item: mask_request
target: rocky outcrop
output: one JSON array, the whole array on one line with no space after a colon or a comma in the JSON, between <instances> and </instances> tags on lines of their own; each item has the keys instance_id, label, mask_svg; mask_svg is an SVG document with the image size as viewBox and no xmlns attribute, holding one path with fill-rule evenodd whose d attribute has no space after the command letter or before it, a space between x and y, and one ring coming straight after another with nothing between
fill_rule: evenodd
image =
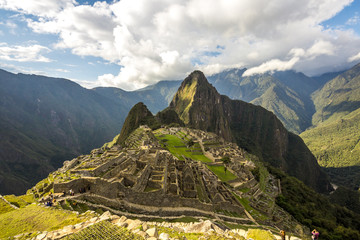
<instances>
[{"instance_id":1,"label":"rocky outcrop","mask_svg":"<svg viewBox=\"0 0 360 240\"><path fill-rule=\"evenodd\" d=\"M57 230L46 232L39 232L36 237L30 238L33 240L52 240L75 236L90 227L105 221L117 227L124 229L122 232L127 232L128 236L132 234L133 237L139 237L135 239L159 240L158 239L162 240L179 239L178 237L170 237L169 231L173 235L178 235L183 238L185 234L191 234L196 233L202 239L245 239L249 232L254 231L250 227L248 230L236 229L226 229L209 220L201 220L198 222L185 223L151 222L142 221L137 219L132 220L122 216L114 215L107 211L100 216L93 211L88 211L82 215L86 216L95 215L88 220L74 225L69 225ZM279 236L268 230L256 230L267 232L272 236L279 240ZM15 236L15 239L25 239L28 235L26 234L22 234ZM300 240L300 239L292 235L291 239ZM100 229L98 230L106 232L106 229Z\"/></svg>"},{"instance_id":2,"label":"rocky outcrop","mask_svg":"<svg viewBox=\"0 0 360 240\"><path fill-rule=\"evenodd\" d=\"M293 134L288 132L281 122L277 118L274 114L259 106L254 105L238 100L232 100L225 96L219 94L213 86L209 84L203 73L199 71L194 71L184 80L175 96L170 104L170 108L175 111L188 127L214 132L229 141L235 142L242 148L249 151L271 165L282 169L291 175L296 177L319 192L326 192L330 190L331 186L327 179L327 175L321 170L315 158L300 138Z\"/></svg>"},{"instance_id":3,"label":"rocky outcrop","mask_svg":"<svg viewBox=\"0 0 360 240\"><path fill-rule=\"evenodd\" d=\"M133 106L133 107L128 114L123 126L119 137L117 141L117 144L121 144L122 145L129 135L136 129L141 125L145 125L145 124L151 127L157 124L158 124L157 121L153 115L148 109L142 102L140 102Z\"/></svg>"}]
</instances>

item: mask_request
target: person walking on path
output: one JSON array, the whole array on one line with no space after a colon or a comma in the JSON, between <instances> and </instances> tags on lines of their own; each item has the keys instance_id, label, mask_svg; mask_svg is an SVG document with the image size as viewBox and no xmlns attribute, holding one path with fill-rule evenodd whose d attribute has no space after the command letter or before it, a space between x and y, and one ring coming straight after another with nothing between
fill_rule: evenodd
<instances>
[{"instance_id":1,"label":"person walking on path","mask_svg":"<svg viewBox=\"0 0 360 240\"><path fill-rule=\"evenodd\" d=\"M281 240L285 240L286 236L285 231L283 230L280 231Z\"/></svg>"}]
</instances>

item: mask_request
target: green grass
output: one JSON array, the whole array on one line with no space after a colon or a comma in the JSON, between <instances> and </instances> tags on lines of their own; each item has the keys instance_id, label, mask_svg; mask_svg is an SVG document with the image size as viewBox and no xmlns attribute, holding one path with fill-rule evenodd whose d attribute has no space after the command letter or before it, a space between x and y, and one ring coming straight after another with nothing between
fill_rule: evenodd
<instances>
[{"instance_id":1,"label":"green grass","mask_svg":"<svg viewBox=\"0 0 360 240\"><path fill-rule=\"evenodd\" d=\"M224 182L225 182L236 179L237 177L228 170L225 173L225 169L224 166L220 165L207 165L207 166L212 172L216 174L219 179Z\"/></svg>"},{"instance_id":2,"label":"green grass","mask_svg":"<svg viewBox=\"0 0 360 240\"><path fill-rule=\"evenodd\" d=\"M11 211L16 210L9 205L9 204L4 201L5 200L0 199L0 214L6 213Z\"/></svg>"},{"instance_id":3,"label":"green grass","mask_svg":"<svg viewBox=\"0 0 360 240\"><path fill-rule=\"evenodd\" d=\"M159 234L162 233L168 233L171 239L181 239L196 240L200 239L215 240L225 240L229 239L229 238L215 234L208 235L203 233L188 233L178 232L170 228L161 227L157 227ZM237 235L236 237L238 237L235 239L244 239Z\"/></svg>"},{"instance_id":4,"label":"green grass","mask_svg":"<svg viewBox=\"0 0 360 240\"><path fill-rule=\"evenodd\" d=\"M251 189L249 188L238 188L237 190L244 193L248 193Z\"/></svg>"},{"instance_id":5,"label":"green grass","mask_svg":"<svg viewBox=\"0 0 360 240\"><path fill-rule=\"evenodd\" d=\"M320 125L317 127L307 130L300 135L317 159L320 165L326 167L343 167L360 165L360 123L360 108L352 113L340 120Z\"/></svg>"},{"instance_id":6,"label":"green grass","mask_svg":"<svg viewBox=\"0 0 360 240\"><path fill-rule=\"evenodd\" d=\"M9 212L0 215L0 239L6 238L27 232L48 231L56 230L65 226L70 225L76 224L82 221L76 214L71 212L60 210L53 208L48 208L32 204L25 207Z\"/></svg>"},{"instance_id":7,"label":"green grass","mask_svg":"<svg viewBox=\"0 0 360 240\"><path fill-rule=\"evenodd\" d=\"M35 202L35 199L33 195L32 194L28 194L26 195L17 196L13 195L9 195L3 196L7 201L18 207L24 207L30 204Z\"/></svg>"},{"instance_id":8,"label":"green grass","mask_svg":"<svg viewBox=\"0 0 360 240\"><path fill-rule=\"evenodd\" d=\"M267 216L262 214L258 211L250 206L250 202L249 200L245 198L241 198L237 195L233 193L233 194L236 198L241 204L250 215L256 219L263 221L267 220L268 218Z\"/></svg>"},{"instance_id":9,"label":"green grass","mask_svg":"<svg viewBox=\"0 0 360 240\"><path fill-rule=\"evenodd\" d=\"M271 240L275 239L275 238L272 233L269 232L269 231L258 229L249 229L248 232L247 237L248 239L251 238L255 240Z\"/></svg>"},{"instance_id":10,"label":"green grass","mask_svg":"<svg viewBox=\"0 0 360 240\"><path fill-rule=\"evenodd\" d=\"M208 163L212 162L211 160L202 154L195 154L191 152L187 152L186 150L198 150L198 146L197 148L195 143L194 147L187 148L185 145L186 145L179 137L172 135L166 134L168 135L163 135L157 134L156 137L165 144L166 148L175 156L180 160L184 160L183 156L190 158L194 160L199 161L206 163ZM182 147L175 147L177 146L184 146Z\"/></svg>"},{"instance_id":11,"label":"green grass","mask_svg":"<svg viewBox=\"0 0 360 240\"><path fill-rule=\"evenodd\" d=\"M118 141L120 136L120 134L119 134L115 136L111 142L108 142L103 145L102 148L107 148L105 147L109 148L113 147Z\"/></svg>"},{"instance_id":12,"label":"green grass","mask_svg":"<svg viewBox=\"0 0 360 240\"><path fill-rule=\"evenodd\" d=\"M63 239L66 240L99 240L97 239L108 240L118 239L127 240L132 240L143 239L141 236L134 234L125 228L116 226L107 221L104 221L97 223L77 233L71 235Z\"/></svg>"}]
</instances>

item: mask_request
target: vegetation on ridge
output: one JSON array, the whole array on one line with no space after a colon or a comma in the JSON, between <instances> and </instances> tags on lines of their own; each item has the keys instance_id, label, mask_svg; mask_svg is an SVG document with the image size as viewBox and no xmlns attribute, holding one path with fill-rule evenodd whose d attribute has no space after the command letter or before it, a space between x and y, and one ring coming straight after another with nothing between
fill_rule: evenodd
<instances>
[{"instance_id":1,"label":"vegetation on ridge","mask_svg":"<svg viewBox=\"0 0 360 240\"><path fill-rule=\"evenodd\" d=\"M306 131L300 135L318 160L319 164L324 167L344 167L360 165L360 108L340 120L322 124L315 128Z\"/></svg>"},{"instance_id":2,"label":"vegetation on ridge","mask_svg":"<svg viewBox=\"0 0 360 240\"><path fill-rule=\"evenodd\" d=\"M353 212L344 207L330 203L329 199L309 188L296 178L288 176L281 171L272 167L269 167L271 173L282 181L281 182L282 194L277 197L276 203L288 212L294 216L296 220L312 229L316 228L321 234L321 239L327 240L360 239L360 215Z\"/></svg>"}]
</instances>

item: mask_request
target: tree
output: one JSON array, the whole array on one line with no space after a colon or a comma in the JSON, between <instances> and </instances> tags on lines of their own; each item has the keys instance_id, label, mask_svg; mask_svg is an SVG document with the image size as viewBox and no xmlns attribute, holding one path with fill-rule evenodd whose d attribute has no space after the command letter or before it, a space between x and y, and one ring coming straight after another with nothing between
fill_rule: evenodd
<instances>
[{"instance_id":1,"label":"tree","mask_svg":"<svg viewBox=\"0 0 360 240\"><path fill-rule=\"evenodd\" d=\"M227 165L231 162L231 160L229 156L225 156L221 158L222 163L223 161L224 167L224 171L226 174L227 169Z\"/></svg>"},{"instance_id":2,"label":"tree","mask_svg":"<svg viewBox=\"0 0 360 240\"><path fill-rule=\"evenodd\" d=\"M187 147L190 147L194 145L195 144L193 140L194 139L190 139L187 143Z\"/></svg>"},{"instance_id":3,"label":"tree","mask_svg":"<svg viewBox=\"0 0 360 240\"><path fill-rule=\"evenodd\" d=\"M221 158L221 160L225 165L229 165L227 164L231 163L231 160L229 156L225 156Z\"/></svg>"}]
</instances>

